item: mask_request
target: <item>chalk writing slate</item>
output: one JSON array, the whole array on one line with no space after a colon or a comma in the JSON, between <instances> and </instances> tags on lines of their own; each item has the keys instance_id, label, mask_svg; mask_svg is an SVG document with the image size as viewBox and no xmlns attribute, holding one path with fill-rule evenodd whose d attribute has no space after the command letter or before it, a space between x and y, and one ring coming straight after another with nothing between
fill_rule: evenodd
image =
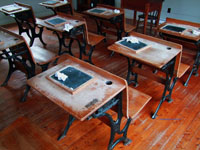
<instances>
[{"instance_id":1,"label":"chalk writing slate","mask_svg":"<svg viewBox=\"0 0 200 150\"><path fill-rule=\"evenodd\" d=\"M97 13L100 14L105 12L107 10L103 10L101 9L96 8L89 11L89 12L93 13Z\"/></svg>"},{"instance_id":2,"label":"chalk writing slate","mask_svg":"<svg viewBox=\"0 0 200 150\"><path fill-rule=\"evenodd\" d=\"M9 12L18 11L16 10L21 10L22 8L15 4L11 4L13 5L8 5L3 7L2 10Z\"/></svg>"},{"instance_id":3,"label":"chalk writing slate","mask_svg":"<svg viewBox=\"0 0 200 150\"><path fill-rule=\"evenodd\" d=\"M47 2L43 2L43 4L54 5L60 2L56 1L45 1Z\"/></svg>"},{"instance_id":4,"label":"chalk writing slate","mask_svg":"<svg viewBox=\"0 0 200 150\"><path fill-rule=\"evenodd\" d=\"M49 24L54 26L58 26L63 24L66 23L66 19L60 18L61 17L56 17L54 18L45 20L45 22Z\"/></svg>"},{"instance_id":5,"label":"chalk writing slate","mask_svg":"<svg viewBox=\"0 0 200 150\"><path fill-rule=\"evenodd\" d=\"M71 66L69 66L65 68L60 70L59 72L64 74L68 76L68 77L65 81L59 80L58 79L55 75L55 73L47 77L48 78L52 81L58 84L62 87L63 87L71 93L74 94L79 88L79 91L82 86L83 88L83 85L86 85L90 83L94 77L86 73L82 72L82 71Z\"/></svg>"},{"instance_id":6,"label":"chalk writing slate","mask_svg":"<svg viewBox=\"0 0 200 150\"><path fill-rule=\"evenodd\" d=\"M118 42L119 44L131 49L135 51L139 50L147 46L148 45L144 43L139 41L139 43L135 43L127 42L126 38L125 40L122 40Z\"/></svg>"},{"instance_id":7,"label":"chalk writing slate","mask_svg":"<svg viewBox=\"0 0 200 150\"><path fill-rule=\"evenodd\" d=\"M183 32L186 28L175 26L171 25L167 25L164 27L162 28L164 29L176 32Z\"/></svg>"}]
</instances>

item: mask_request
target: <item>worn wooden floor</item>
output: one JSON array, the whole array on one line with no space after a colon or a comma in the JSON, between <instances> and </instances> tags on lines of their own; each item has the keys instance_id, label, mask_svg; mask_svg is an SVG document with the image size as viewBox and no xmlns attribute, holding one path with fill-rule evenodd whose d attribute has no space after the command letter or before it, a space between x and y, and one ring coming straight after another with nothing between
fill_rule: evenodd
<instances>
[{"instance_id":1,"label":"worn wooden floor","mask_svg":"<svg viewBox=\"0 0 200 150\"><path fill-rule=\"evenodd\" d=\"M119 143L115 148L115 150L171 150L175 149L196 150L200 149L200 76L197 77L193 76L190 81L188 87L184 87L182 83L186 80L188 73L177 82L172 95L173 101L172 103L164 102L160 110L156 119L151 119L151 113L154 112L161 98L162 91L164 86L139 75L139 85L137 89L146 93L153 97L151 100L142 111L132 122L128 132L128 136L133 142L128 146L124 146L123 143ZM26 102L20 104L19 100L23 94L26 82L26 75L19 71L16 71L12 76L7 86L3 87L0 87L0 132L15 120L21 116L25 116L33 122L54 139L56 139L63 129L66 124L69 115L62 109L32 89L29 93ZM57 142L62 147L67 150L106 150L109 140L110 128L99 120L97 119L90 119L92 120L81 122L75 121L65 138ZM93 56L93 61L95 65L124 78L126 77L127 69L127 59L117 54L110 58L110 52L105 48L112 42L109 39L107 43L102 43L96 47ZM48 44L46 48L56 52L58 49L58 42L56 36L49 31L45 30L44 35L44 41ZM7 75L8 67L7 61L1 59L0 64L0 83L2 83ZM192 64L195 51L184 49L185 56L183 58L183 63ZM78 53L77 44L73 44L73 51L76 57L78 57ZM7 26L12 31L17 32L16 26ZM42 46L38 39L34 44L35 45ZM28 38L24 35L29 42Z\"/></svg>"}]
</instances>

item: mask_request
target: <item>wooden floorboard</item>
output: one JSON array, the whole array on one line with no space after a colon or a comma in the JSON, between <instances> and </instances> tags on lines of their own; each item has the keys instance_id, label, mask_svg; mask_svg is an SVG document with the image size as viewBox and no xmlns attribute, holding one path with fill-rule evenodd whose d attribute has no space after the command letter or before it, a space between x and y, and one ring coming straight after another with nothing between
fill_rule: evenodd
<instances>
[{"instance_id":1,"label":"wooden floorboard","mask_svg":"<svg viewBox=\"0 0 200 150\"><path fill-rule=\"evenodd\" d=\"M156 119L151 119L151 115L155 110L160 100L164 86L139 75L139 85L136 89L152 96L151 100L138 115L132 120L128 133L128 137L133 141L129 146L125 146L121 142L113 149L118 150L169 150L176 149L195 150L200 149L200 77L191 76L188 87L183 86L184 80L185 82L190 72L188 72L177 82L172 95L173 103L164 102L159 111ZM45 131L50 137L56 140L59 135L62 131L67 122L68 114L61 108L41 95L36 91L32 89L29 93L26 102L22 103L19 101L25 89L26 77L22 72L16 71L12 76L6 87L0 87L0 131L7 127L19 117L24 116L37 125L41 129ZM109 140L110 132L110 128L99 120L97 119L90 119L92 120L81 122L76 120L70 129L66 137L60 141L56 141L63 149L74 150L106 150ZM113 41L113 37L109 36L107 43L103 42L95 48L94 53L92 58L95 65L121 77L126 79L127 69L127 59L115 53L114 56L110 57L111 52L106 49ZM46 48L54 52L58 52L58 41L56 35L46 29L43 35L43 39L47 44ZM184 49L184 52L182 62L188 64L192 65L196 50ZM0 60L0 84L4 81L8 71L8 64L6 60ZM74 43L72 50L76 57L78 57L79 52L77 43ZM18 33L16 25L14 26L7 26L8 29ZM43 46L38 39L36 39L34 45ZM29 40L25 34L23 35L29 43ZM135 88L132 84L131 86Z\"/></svg>"}]
</instances>

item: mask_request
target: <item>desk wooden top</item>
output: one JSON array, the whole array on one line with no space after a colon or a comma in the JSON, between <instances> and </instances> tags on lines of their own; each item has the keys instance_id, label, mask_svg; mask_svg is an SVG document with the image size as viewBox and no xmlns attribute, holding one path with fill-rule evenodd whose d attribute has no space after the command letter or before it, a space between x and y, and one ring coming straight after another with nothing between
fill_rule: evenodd
<instances>
[{"instance_id":1,"label":"desk wooden top","mask_svg":"<svg viewBox=\"0 0 200 150\"><path fill-rule=\"evenodd\" d=\"M20 36L12 32L11 32L4 28L0 27L0 38L1 42L0 47L0 51L4 50L11 47L15 46L24 42L23 38Z\"/></svg>"},{"instance_id":2,"label":"desk wooden top","mask_svg":"<svg viewBox=\"0 0 200 150\"><path fill-rule=\"evenodd\" d=\"M45 22L47 21L44 20L51 19L58 17L65 19L66 19L67 22L65 23L68 23L74 27L75 28L77 27L85 24L85 22L83 21L78 20L72 16L66 15L62 14L64 15L57 15L43 20L41 19L37 19L37 24L47 28L54 31L62 32L66 32L64 29L64 24L60 26L58 26L56 27Z\"/></svg>"},{"instance_id":3,"label":"desk wooden top","mask_svg":"<svg viewBox=\"0 0 200 150\"><path fill-rule=\"evenodd\" d=\"M10 15L22 12L30 10L30 8L21 6L17 4L10 4L12 5L8 5L0 7L0 12L2 12L8 15ZM16 10L10 11L8 11L4 10L9 8L16 8Z\"/></svg>"},{"instance_id":4,"label":"desk wooden top","mask_svg":"<svg viewBox=\"0 0 200 150\"><path fill-rule=\"evenodd\" d=\"M115 9L114 6L112 9L111 7L109 8L97 6L98 7L95 7L91 9L84 11L83 13L90 16L99 18L108 20L113 18L117 16L119 16L125 13L122 11L118 12L120 13L115 13L114 10ZM106 11L102 13L97 13L89 12L95 9L99 9L104 10ZM116 8L118 10L120 9L118 9Z\"/></svg>"},{"instance_id":5,"label":"desk wooden top","mask_svg":"<svg viewBox=\"0 0 200 150\"><path fill-rule=\"evenodd\" d=\"M142 34L134 32L131 32L130 35L136 37L138 40L151 46L151 47L145 50L136 53L129 49L125 47L115 43L108 47L109 50L122 54L137 61L153 67L159 69L160 69L171 60L178 55L180 55L181 57L182 51L182 46L178 44L170 42L160 39L149 36ZM174 71L178 71L180 60L181 59L180 57L178 61L177 59L177 65L175 69L177 69ZM167 49L170 48L170 50Z\"/></svg>"},{"instance_id":6,"label":"desk wooden top","mask_svg":"<svg viewBox=\"0 0 200 150\"><path fill-rule=\"evenodd\" d=\"M198 41L200 40L200 34L198 35L193 34L191 31L194 30L200 32L200 25L199 23L195 23L187 21L180 20L169 18L168 19L167 17L166 22L165 22L158 27L159 29L158 31L162 33L179 37L191 40ZM162 28L168 25L169 25L185 28L185 29L187 29L182 32L178 32L172 31L165 29Z\"/></svg>"},{"instance_id":7,"label":"desk wooden top","mask_svg":"<svg viewBox=\"0 0 200 150\"><path fill-rule=\"evenodd\" d=\"M42 130L34 124L24 117L20 117L22 118L19 118L14 122L6 128L1 131L0 134L0 149L3 150L62 150L62 148L57 144L55 143L58 141L55 141Z\"/></svg>"},{"instance_id":8,"label":"desk wooden top","mask_svg":"<svg viewBox=\"0 0 200 150\"><path fill-rule=\"evenodd\" d=\"M59 3L52 4L48 4L44 2L40 3L39 4L39 5L44 6L49 8L53 8L53 9L61 6L70 5L70 2L59 1L55 1Z\"/></svg>"},{"instance_id":9,"label":"desk wooden top","mask_svg":"<svg viewBox=\"0 0 200 150\"><path fill-rule=\"evenodd\" d=\"M74 57L67 55L66 61L40 74L35 76L27 81L28 85L32 87L61 107L76 118L82 121L84 120L109 101L115 96L122 91L126 89L127 84L125 80L110 73L80 60ZM63 88L46 78L48 76L64 67L69 66L69 65L81 70L82 71L91 75L95 78L92 83L87 85L87 86L77 93L73 95ZM111 85L106 84L107 81L112 81ZM125 100L124 104L128 104ZM93 103L94 101L95 99L95 103Z\"/></svg>"}]
</instances>

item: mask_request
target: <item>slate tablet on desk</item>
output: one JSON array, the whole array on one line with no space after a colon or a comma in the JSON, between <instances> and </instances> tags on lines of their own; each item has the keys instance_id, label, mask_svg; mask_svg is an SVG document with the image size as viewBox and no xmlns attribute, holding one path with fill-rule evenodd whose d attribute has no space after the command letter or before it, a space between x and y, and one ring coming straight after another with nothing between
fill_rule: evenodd
<instances>
[{"instance_id":1,"label":"slate tablet on desk","mask_svg":"<svg viewBox=\"0 0 200 150\"><path fill-rule=\"evenodd\" d=\"M95 9L90 9L88 12L92 13L101 14L106 12L106 10L98 8L93 8Z\"/></svg>"},{"instance_id":2,"label":"slate tablet on desk","mask_svg":"<svg viewBox=\"0 0 200 150\"><path fill-rule=\"evenodd\" d=\"M59 1L55 1L51 0L53 1L49 0L51 1L46 1L41 3L49 5L54 5L58 3L59 3Z\"/></svg>"},{"instance_id":3,"label":"slate tablet on desk","mask_svg":"<svg viewBox=\"0 0 200 150\"><path fill-rule=\"evenodd\" d=\"M46 23L56 27L59 26L60 26L66 23L68 21L66 19L59 17L53 17L55 18L46 19L45 21Z\"/></svg>"},{"instance_id":4,"label":"slate tablet on desk","mask_svg":"<svg viewBox=\"0 0 200 150\"><path fill-rule=\"evenodd\" d=\"M3 10L7 12L11 12L19 10L23 9L22 8L15 4L11 4L13 5L9 5L2 7L2 11Z\"/></svg>"},{"instance_id":5,"label":"slate tablet on desk","mask_svg":"<svg viewBox=\"0 0 200 150\"><path fill-rule=\"evenodd\" d=\"M181 27L173 25L167 25L162 28L163 29L168 30L176 32L182 32L186 30L186 28Z\"/></svg>"},{"instance_id":6,"label":"slate tablet on desk","mask_svg":"<svg viewBox=\"0 0 200 150\"><path fill-rule=\"evenodd\" d=\"M76 93L87 86L88 85L94 80L94 77L74 67L70 66L63 68L62 69L58 71L68 76L66 80L65 81L59 80L58 79L55 74L56 72L52 74L47 76L47 80L48 79L53 82L59 86L63 88L72 94L74 94Z\"/></svg>"},{"instance_id":7,"label":"slate tablet on desk","mask_svg":"<svg viewBox=\"0 0 200 150\"><path fill-rule=\"evenodd\" d=\"M152 46L148 45L147 44L140 41L138 42L140 43L135 43L127 42L127 40L125 39L118 41L115 43L118 44L122 46L131 50L132 52L137 53L147 49L151 47Z\"/></svg>"}]
</instances>

